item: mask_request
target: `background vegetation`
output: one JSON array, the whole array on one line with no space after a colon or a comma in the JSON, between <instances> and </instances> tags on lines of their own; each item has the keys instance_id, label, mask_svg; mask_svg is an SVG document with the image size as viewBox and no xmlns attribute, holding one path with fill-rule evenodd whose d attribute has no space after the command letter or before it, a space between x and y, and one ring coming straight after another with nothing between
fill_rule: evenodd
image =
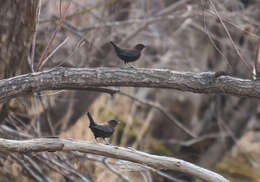
<instances>
[{"instance_id":1,"label":"background vegetation","mask_svg":"<svg viewBox=\"0 0 260 182\"><path fill-rule=\"evenodd\" d=\"M184 0L106 0L86 1L82 0L62 1L45 0L37 1L3 1L0 10L0 79L9 78L21 74L45 70L60 66L67 67L124 67L123 63L117 58L109 42L112 40L123 47L130 48L139 42L148 45L142 56L134 65L138 67L153 68L164 68L180 71L200 72L209 71L224 71L240 78L252 78L252 69L257 50L260 19L260 2L252 0L219 0L215 1L205 0L198 1ZM47 91L32 95L8 100L0 104L0 138L17 139L33 138L43 136L54 136L93 141L93 136L88 127L89 122L85 114L89 110L95 119L101 122L114 119L124 122L117 129L111 141L113 145L133 148L149 153L180 158L211 170L215 170L232 181L243 182L259 181L260 147L259 101L254 98L247 98L215 94L197 94L172 90L148 88L117 88L125 94L110 95L105 93L86 91ZM0 152L0 181L119 181L123 180L144 181L195 181L194 177L174 171L161 171L174 178L166 177L150 170L142 171L137 168L123 167L114 162L113 168L129 178L127 180L117 174L98 156L87 155L83 158L80 154L56 152L39 155L7 154ZM175 125L176 121L188 128L195 136L191 136ZM45 59L51 52L55 53L49 59Z\"/></svg>"}]
</instances>

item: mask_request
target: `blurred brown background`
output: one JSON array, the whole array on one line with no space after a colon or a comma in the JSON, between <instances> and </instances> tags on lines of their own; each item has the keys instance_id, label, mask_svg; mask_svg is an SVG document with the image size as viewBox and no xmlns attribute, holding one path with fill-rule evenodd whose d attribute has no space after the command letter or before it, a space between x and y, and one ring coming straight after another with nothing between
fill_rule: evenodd
<instances>
[{"instance_id":1,"label":"blurred brown background","mask_svg":"<svg viewBox=\"0 0 260 182\"><path fill-rule=\"evenodd\" d=\"M260 126L259 122L260 112L259 101L255 99L211 94L203 95L164 89L130 88L120 88L121 91L142 100L151 101L161 105L170 116L176 119L199 137L193 138L177 127L165 114L154 108L137 102L123 95L116 95L112 98L109 94L86 91L71 91L43 92L39 95L21 97L10 100L0 105L0 134L1 138L18 139L29 137L49 136L57 135L62 137L92 141L93 136L88 127L89 122L85 114L89 110L97 121L106 121L112 119L120 120L124 123L117 129L111 141L113 145L135 148L139 150L155 154L175 157L186 160L206 168L214 170L234 181L243 182L255 182L260 180ZM186 0L95 0L90 1L82 0L72 0L67 16L49 49L54 50L62 41L68 38L67 42L47 61L41 70L46 70L57 66L72 67L120 67L125 66L116 56L109 42L112 40L122 47L130 48L139 42L148 45L142 56L134 65L138 67L153 68L166 68L178 71L200 72L209 71L226 71L237 77L251 78L246 66L242 62L214 10L215 7L226 27L244 59L249 64L253 65L258 40L260 20L260 2L253 0L218 0L213 2L214 6L207 0L196 1ZM0 11L0 79L8 78L25 73L31 72L32 56L36 67L44 50L59 22L59 13L60 1L56 0L28 1L11 0L1 2ZM18 160L33 169L32 165L27 158L19 154L12 156L0 154L0 181L36 181ZM71 166L70 167L94 181L121 181L122 179L113 173L100 163L89 160L80 160L67 154L60 154ZM36 162L42 162L41 168L49 179L55 181L85 181L78 177L69 177L70 172L63 174L60 170L56 171L37 158L31 157ZM149 173L145 179L138 171L119 169L133 181L172 181L154 173ZM163 171L183 181L196 181L192 177L172 171ZM69 1L64 0L62 4L62 14ZM37 24L37 7L40 7L39 20ZM35 52L31 48L35 39ZM55 158L59 163L63 159Z\"/></svg>"}]
</instances>

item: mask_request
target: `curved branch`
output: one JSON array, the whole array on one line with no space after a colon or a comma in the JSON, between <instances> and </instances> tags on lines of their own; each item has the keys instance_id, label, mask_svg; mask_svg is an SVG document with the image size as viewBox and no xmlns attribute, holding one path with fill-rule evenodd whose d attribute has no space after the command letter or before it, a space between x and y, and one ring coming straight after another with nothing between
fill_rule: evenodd
<instances>
[{"instance_id":1,"label":"curved branch","mask_svg":"<svg viewBox=\"0 0 260 182\"><path fill-rule=\"evenodd\" d=\"M37 138L39 139L21 140L16 140L0 139L0 151L7 152L17 152L21 153L30 152L56 151L77 151L81 152L94 154L129 161L142 164L158 169L162 169L175 170L197 177L206 181L215 182L230 182L226 179L218 174L185 161L171 157L153 155L143 152L131 149L126 149L126 148L108 145L86 142L67 139L47 138Z\"/></svg>"},{"instance_id":2,"label":"curved branch","mask_svg":"<svg viewBox=\"0 0 260 182\"><path fill-rule=\"evenodd\" d=\"M195 93L206 93L210 94L215 93L260 98L260 82L258 81L243 79L227 76L212 72L195 73L189 72L181 72L165 69L148 69L140 68L136 69L130 68L121 69L117 68L66 68L59 67L51 70L21 75L7 79L0 80L0 102L20 95L29 94L46 90L51 90L74 89L81 90L96 87L118 86L125 87L137 87L160 88L174 89L182 91L187 91Z\"/></svg>"}]
</instances>

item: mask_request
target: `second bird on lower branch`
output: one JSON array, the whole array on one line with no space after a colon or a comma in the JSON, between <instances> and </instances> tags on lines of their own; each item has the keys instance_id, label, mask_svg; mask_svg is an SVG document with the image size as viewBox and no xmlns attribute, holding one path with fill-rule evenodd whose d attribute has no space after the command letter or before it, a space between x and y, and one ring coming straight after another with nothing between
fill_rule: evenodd
<instances>
[{"instance_id":1,"label":"second bird on lower branch","mask_svg":"<svg viewBox=\"0 0 260 182\"><path fill-rule=\"evenodd\" d=\"M115 120L111 120L106 123L108 124L103 124L103 125L95 123L95 122L92 117L90 113L88 111L87 115L89 119L90 123L89 127L94 135L95 139L95 140L99 137L104 139L107 142L105 139L106 138L108 138L112 136L114 132L115 128L119 123L119 122Z\"/></svg>"}]
</instances>

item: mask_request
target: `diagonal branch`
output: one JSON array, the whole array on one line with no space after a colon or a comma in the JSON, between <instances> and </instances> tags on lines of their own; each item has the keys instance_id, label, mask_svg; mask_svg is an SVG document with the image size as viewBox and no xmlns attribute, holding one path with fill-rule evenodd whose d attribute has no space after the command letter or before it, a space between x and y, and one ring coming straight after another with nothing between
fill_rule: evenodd
<instances>
[{"instance_id":1,"label":"diagonal branch","mask_svg":"<svg viewBox=\"0 0 260 182\"><path fill-rule=\"evenodd\" d=\"M16 140L0 139L0 151L5 152L17 152L21 153L30 152L56 151L76 151L109 157L138 163L152 167L157 169L161 169L174 170L185 173L210 182L228 182L228 180L216 173L200 167L193 164L176 158L170 157L161 156L153 155L143 152L135 150L127 149L122 147L100 144L80 141L76 140L49 138L37 138L39 139L23 140Z\"/></svg>"},{"instance_id":2,"label":"diagonal branch","mask_svg":"<svg viewBox=\"0 0 260 182\"><path fill-rule=\"evenodd\" d=\"M127 97L142 104L143 104L156 109L162 113L163 114L179 128L185 132L185 133L194 138L197 138L197 135L191 131L184 125L173 116L167 112L167 110L163 107L160 104L149 101L146 101L135 97L123 92L118 92L119 95L122 95ZM139 136L141 136L140 133Z\"/></svg>"},{"instance_id":3,"label":"diagonal branch","mask_svg":"<svg viewBox=\"0 0 260 182\"><path fill-rule=\"evenodd\" d=\"M96 68L64 68L60 67L51 70L40 72L31 73L14 77L7 79L0 80L0 102L12 98L17 97L21 95L48 90L87 90L88 88L113 86L130 87L164 88L196 93L217 94L226 94L239 96L260 98L260 81L254 80L243 79L227 76L223 73L205 72L199 73L185 72L181 72L165 69L148 69L140 68L136 69L128 68L123 69L115 68L106 68L102 67Z\"/></svg>"}]
</instances>

